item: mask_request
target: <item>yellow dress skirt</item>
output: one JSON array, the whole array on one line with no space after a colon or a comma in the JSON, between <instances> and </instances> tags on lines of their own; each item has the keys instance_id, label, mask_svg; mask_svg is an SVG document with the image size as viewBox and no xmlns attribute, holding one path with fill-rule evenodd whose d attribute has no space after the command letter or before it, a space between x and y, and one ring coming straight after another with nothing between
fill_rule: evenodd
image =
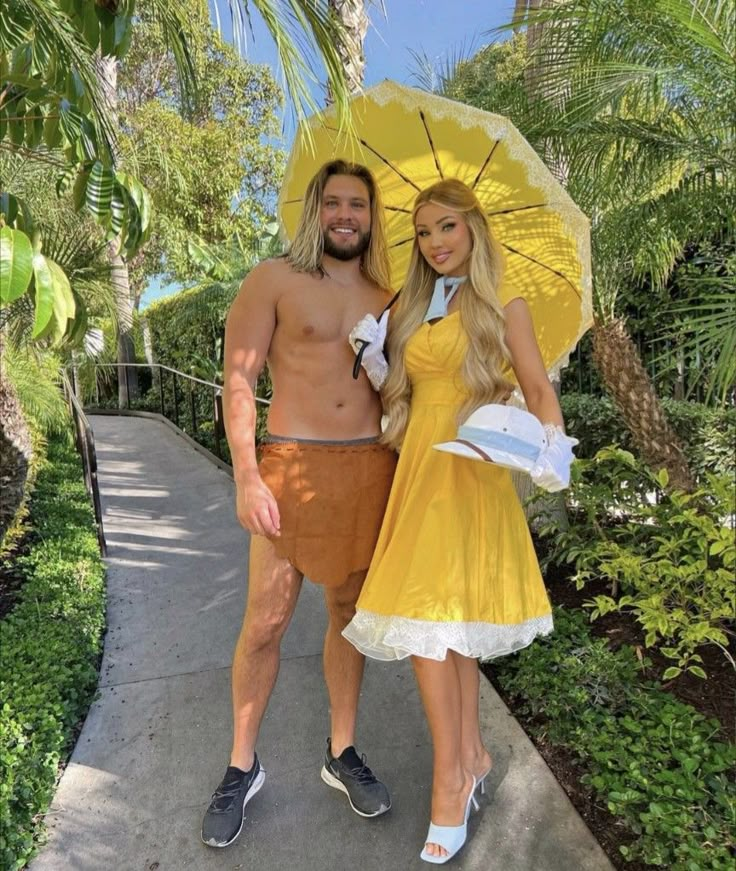
<instances>
[{"instance_id":1,"label":"yellow dress skirt","mask_svg":"<svg viewBox=\"0 0 736 871\"><path fill-rule=\"evenodd\" d=\"M357 613L343 634L356 648L374 659L393 660L413 655L442 661L450 649L468 657L487 659L511 653L552 630L551 610L525 517L507 469L434 450L431 445L456 438L458 411L466 397L459 372L468 343L457 311L434 324L424 324L407 344L406 365L412 384L411 412L386 512L370 568L357 605Z\"/></svg>"}]
</instances>

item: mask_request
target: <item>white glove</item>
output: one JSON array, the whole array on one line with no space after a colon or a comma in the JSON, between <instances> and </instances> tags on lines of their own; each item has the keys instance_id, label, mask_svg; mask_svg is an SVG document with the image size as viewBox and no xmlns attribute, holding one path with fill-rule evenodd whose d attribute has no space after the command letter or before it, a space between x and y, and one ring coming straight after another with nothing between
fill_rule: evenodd
<instances>
[{"instance_id":1,"label":"white glove","mask_svg":"<svg viewBox=\"0 0 736 871\"><path fill-rule=\"evenodd\" d=\"M535 465L530 472L530 476L536 485L549 492L557 492L568 487L570 482L570 467L575 458L572 451L572 447L578 444L578 440L566 435L560 427L552 424L548 424L544 427L547 440L547 445L540 454Z\"/></svg>"},{"instance_id":2,"label":"white glove","mask_svg":"<svg viewBox=\"0 0 736 871\"><path fill-rule=\"evenodd\" d=\"M365 343L366 346L360 361L374 390L378 391L385 381L388 374L388 363L384 354L384 346L386 337L389 312L385 311L378 321L372 314L365 315L350 332L348 339L350 346L357 355Z\"/></svg>"}]
</instances>

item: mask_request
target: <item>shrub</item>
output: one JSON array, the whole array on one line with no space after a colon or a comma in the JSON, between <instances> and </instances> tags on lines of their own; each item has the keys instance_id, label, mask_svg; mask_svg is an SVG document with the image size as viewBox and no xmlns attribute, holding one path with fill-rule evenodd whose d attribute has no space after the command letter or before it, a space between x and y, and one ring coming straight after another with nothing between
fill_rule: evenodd
<instances>
[{"instance_id":1,"label":"shrub","mask_svg":"<svg viewBox=\"0 0 736 871\"><path fill-rule=\"evenodd\" d=\"M0 867L20 869L32 855L37 831L37 816L46 810L52 798L60 760L68 753L76 726L85 714L95 691L104 620L104 572L98 549L93 513L84 486L80 464L69 436L54 436L49 441L47 461L40 468L30 510L31 537L26 555L18 558L15 564L25 577L15 608L0 623L0 654L2 658L0 725L0 765L4 773L0 789Z\"/></svg>"},{"instance_id":2,"label":"shrub","mask_svg":"<svg viewBox=\"0 0 736 871\"><path fill-rule=\"evenodd\" d=\"M698 478L703 479L708 472L733 476L736 472L736 459L733 446L736 441L736 410L714 408L693 402L664 399L663 404L667 418L682 442L689 464ZM567 427L581 441L577 451L579 457L592 458L601 448L614 443L628 449L632 448L631 436L613 403L608 399L582 394L562 395L561 403Z\"/></svg>"},{"instance_id":3,"label":"shrub","mask_svg":"<svg viewBox=\"0 0 736 871\"><path fill-rule=\"evenodd\" d=\"M732 868L736 788L730 774L736 761L736 747L718 740L719 725L641 677L641 666L630 646L612 652L604 639L592 639L583 614L555 609L555 632L515 655L495 661L493 675L505 693L514 699L513 709L531 733L573 752L587 772L582 779L606 804L610 812L619 819L633 837L633 843L619 848L626 859L676 871L725 871Z\"/></svg>"},{"instance_id":4,"label":"shrub","mask_svg":"<svg viewBox=\"0 0 736 871\"><path fill-rule=\"evenodd\" d=\"M663 674L666 680L675 677L684 669L705 678L696 649L706 643L716 644L727 654L729 624L736 612L736 588L733 582L736 554L733 529L734 481L710 475L707 480L708 488L689 494L665 489L668 483L665 469L656 474L619 448L603 448L593 459L575 462L568 499L572 507L570 528L564 528L552 517L541 531L550 549L544 560L574 566L574 580L580 589L592 579L609 582L611 595L597 595L588 604L593 619L612 611L631 611L646 632L645 645L658 645L663 654L677 662Z\"/></svg>"}]
</instances>

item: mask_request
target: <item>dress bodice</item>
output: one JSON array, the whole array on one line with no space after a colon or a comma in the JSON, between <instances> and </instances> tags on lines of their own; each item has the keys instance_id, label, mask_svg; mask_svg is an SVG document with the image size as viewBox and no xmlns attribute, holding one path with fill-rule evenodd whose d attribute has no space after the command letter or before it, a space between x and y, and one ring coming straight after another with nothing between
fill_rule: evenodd
<instances>
[{"instance_id":1,"label":"dress bodice","mask_svg":"<svg viewBox=\"0 0 736 871\"><path fill-rule=\"evenodd\" d=\"M424 323L411 338L407 344L406 353L407 372L412 385L412 394L414 403L448 404L456 407L463 402L467 392L462 382L461 369L467 348L467 337L463 329L459 312L455 311L434 324Z\"/></svg>"}]
</instances>

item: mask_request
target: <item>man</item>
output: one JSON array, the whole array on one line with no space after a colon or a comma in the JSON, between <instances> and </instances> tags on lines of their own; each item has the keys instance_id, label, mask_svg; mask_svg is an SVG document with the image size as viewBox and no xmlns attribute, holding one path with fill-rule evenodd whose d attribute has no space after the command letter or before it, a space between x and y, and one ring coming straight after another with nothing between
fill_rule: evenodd
<instances>
[{"instance_id":1,"label":"man","mask_svg":"<svg viewBox=\"0 0 736 871\"><path fill-rule=\"evenodd\" d=\"M230 764L203 820L202 840L210 846L223 847L233 842L242 828L246 804L265 782L255 748L258 732L279 669L280 642L294 612L303 577L323 585L329 620L324 646L324 672L330 701L331 731L321 776L327 784L346 793L354 812L370 818L390 809L390 796L353 747L356 712L365 659L340 634L351 619L379 531L395 465L395 454L379 443L381 404L364 371L353 380L354 355L347 338L351 328L366 311L379 313L388 299L389 273L381 204L375 181L366 168L339 160L324 165L308 185L302 217L288 255L261 263L246 277L229 313L226 326L224 404L226 429L232 455L239 522L251 533L248 602L232 668L234 733ZM269 434L257 464L255 446L256 411L254 393L257 377L267 360L274 391L267 422Z\"/></svg>"}]
</instances>

